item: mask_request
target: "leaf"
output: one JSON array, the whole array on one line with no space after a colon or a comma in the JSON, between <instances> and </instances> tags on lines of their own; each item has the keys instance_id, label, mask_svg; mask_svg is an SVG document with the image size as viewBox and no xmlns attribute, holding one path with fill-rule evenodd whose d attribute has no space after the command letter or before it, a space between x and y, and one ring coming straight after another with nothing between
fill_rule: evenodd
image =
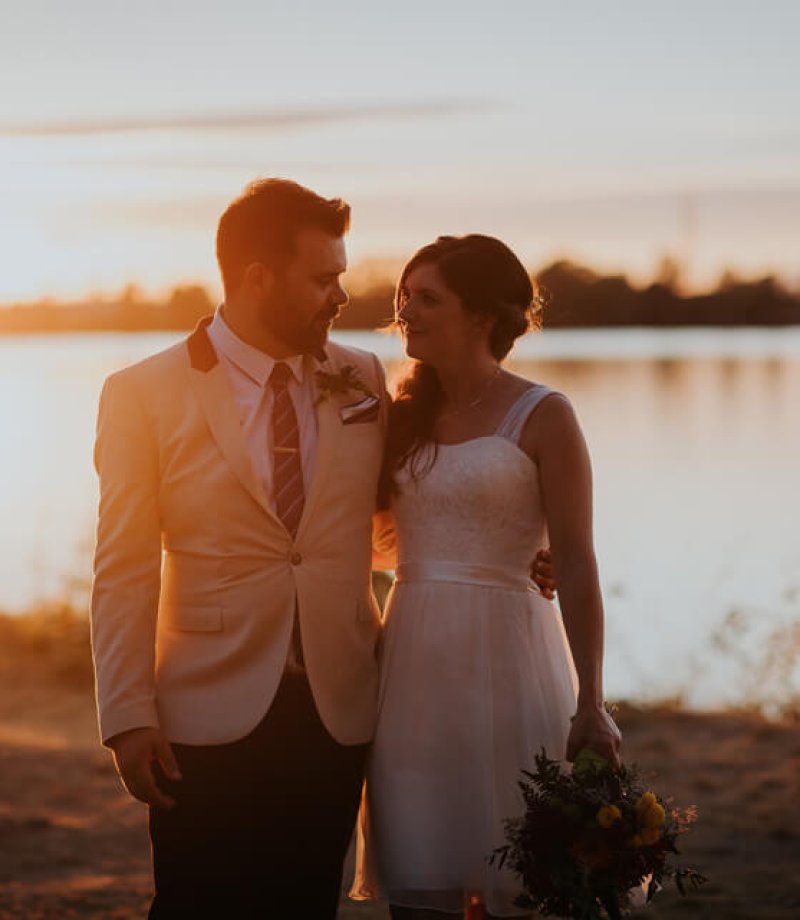
<instances>
[{"instance_id":1,"label":"leaf","mask_svg":"<svg viewBox=\"0 0 800 920\"><path fill-rule=\"evenodd\" d=\"M573 772L577 771L579 774L591 770L600 770L605 769L610 766L609 760L588 747L584 747L578 752L573 765Z\"/></svg>"}]
</instances>

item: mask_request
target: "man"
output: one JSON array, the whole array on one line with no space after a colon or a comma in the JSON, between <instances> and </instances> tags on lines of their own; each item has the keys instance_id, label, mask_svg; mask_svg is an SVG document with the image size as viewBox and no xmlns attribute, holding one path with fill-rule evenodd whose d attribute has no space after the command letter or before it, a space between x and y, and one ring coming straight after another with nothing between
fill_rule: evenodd
<instances>
[{"instance_id":1,"label":"man","mask_svg":"<svg viewBox=\"0 0 800 920\"><path fill-rule=\"evenodd\" d=\"M346 267L345 240L350 208L284 179L254 181L220 218L216 242L225 304L186 340L108 378L101 396L95 458L100 480L100 504L92 606L93 639L101 733L128 791L149 806L155 885L151 918L335 917L342 866L359 802L364 755L375 721L379 614L369 586L371 521L383 445L387 403L382 369L374 355L327 343L329 328L348 298L339 281Z\"/></svg>"}]
</instances>

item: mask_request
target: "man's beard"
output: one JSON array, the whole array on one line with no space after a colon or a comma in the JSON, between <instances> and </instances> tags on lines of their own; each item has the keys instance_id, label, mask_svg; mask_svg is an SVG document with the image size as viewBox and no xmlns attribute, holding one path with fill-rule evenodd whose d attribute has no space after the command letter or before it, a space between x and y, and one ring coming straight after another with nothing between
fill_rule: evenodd
<instances>
[{"instance_id":1,"label":"man's beard","mask_svg":"<svg viewBox=\"0 0 800 920\"><path fill-rule=\"evenodd\" d=\"M327 341L330 321L336 318L339 312L336 308L326 307L319 311L302 325L298 323L293 307L284 297L272 297L270 307L264 306L262 312L262 321L272 334L295 354L311 354L319 357Z\"/></svg>"}]
</instances>

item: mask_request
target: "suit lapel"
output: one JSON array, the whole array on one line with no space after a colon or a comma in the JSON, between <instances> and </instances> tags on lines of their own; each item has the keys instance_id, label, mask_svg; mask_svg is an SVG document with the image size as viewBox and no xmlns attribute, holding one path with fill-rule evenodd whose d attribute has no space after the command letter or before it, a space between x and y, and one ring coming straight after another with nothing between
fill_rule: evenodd
<instances>
[{"instance_id":1,"label":"suit lapel","mask_svg":"<svg viewBox=\"0 0 800 920\"><path fill-rule=\"evenodd\" d=\"M262 508L280 525L279 521L270 507L264 490L254 471L247 450L237 411L224 370L205 330L212 318L204 318L187 341L190 367L188 371L190 383L206 419L211 433L221 452L247 491Z\"/></svg>"}]
</instances>

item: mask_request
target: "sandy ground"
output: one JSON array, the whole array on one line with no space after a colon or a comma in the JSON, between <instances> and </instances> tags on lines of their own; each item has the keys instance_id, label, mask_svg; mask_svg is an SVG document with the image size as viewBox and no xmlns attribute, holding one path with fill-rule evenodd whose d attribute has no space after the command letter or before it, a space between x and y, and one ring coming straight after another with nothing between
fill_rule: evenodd
<instances>
[{"instance_id":1,"label":"sandy ground","mask_svg":"<svg viewBox=\"0 0 800 920\"><path fill-rule=\"evenodd\" d=\"M117 781L109 755L97 745L84 627L69 617L49 617L24 627L0 617L0 918L144 918L150 894L149 858L145 808L128 797ZM625 757L652 774L655 789L673 794L678 805L696 804L701 816L693 832L684 839L683 858L707 874L712 881L685 900L668 890L644 916L755 920L800 917L800 725L771 723L752 713L686 713L666 707L646 710L623 706L618 717L625 735ZM384 906L354 904L343 898L340 920L387 920ZM304 918L301 902L296 917Z\"/></svg>"}]
</instances>

